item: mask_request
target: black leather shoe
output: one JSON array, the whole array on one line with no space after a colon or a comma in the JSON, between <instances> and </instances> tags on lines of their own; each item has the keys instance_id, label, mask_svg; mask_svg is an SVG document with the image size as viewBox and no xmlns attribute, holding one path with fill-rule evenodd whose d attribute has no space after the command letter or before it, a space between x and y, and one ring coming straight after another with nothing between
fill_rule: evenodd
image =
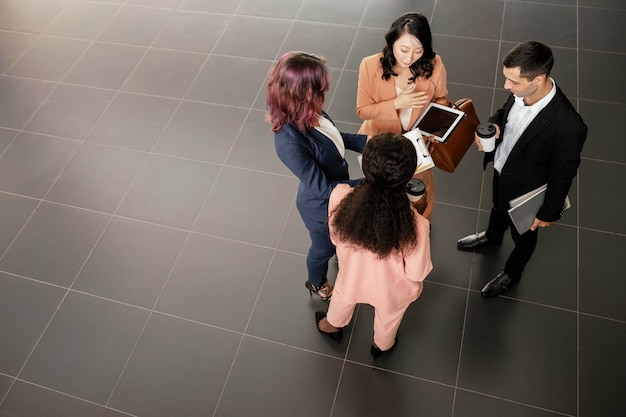
<instances>
[{"instance_id":1,"label":"black leather shoe","mask_svg":"<svg viewBox=\"0 0 626 417\"><path fill-rule=\"evenodd\" d=\"M515 284L519 281L518 280L514 280L509 277L506 273L500 272L496 277L491 280L485 285L481 291L481 294L486 297L493 297L498 296L504 293Z\"/></svg>"},{"instance_id":2,"label":"black leather shoe","mask_svg":"<svg viewBox=\"0 0 626 417\"><path fill-rule=\"evenodd\" d=\"M390 352L394 350L397 342L397 340L392 347L384 351L379 348L373 343L371 346L370 352L374 359L377 359L385 354Z\"/></svg>"},{"instance_id":3,"label":"black leather shoe","mask_svg":"<svg viewBox=\"0 0 626 417\"><path fill-rule=\"evenodd\" d=\"M502 242L491 242L486 236L485 231L475 234L469 235L457 241L457 247L462 250L473 250L491 244L498 245Z\"/></svg>"}]
</instances>

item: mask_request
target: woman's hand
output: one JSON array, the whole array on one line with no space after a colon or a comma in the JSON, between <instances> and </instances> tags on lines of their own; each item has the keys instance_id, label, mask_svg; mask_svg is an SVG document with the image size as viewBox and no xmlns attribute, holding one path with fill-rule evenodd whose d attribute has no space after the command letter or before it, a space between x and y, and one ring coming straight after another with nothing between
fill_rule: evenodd
<instances>
[{"instance_id":1,"label":"woman's hand","mask_svg":"<svg viewBox=\"0 0 626 417\"><path fill-rule=\"evenodd\" d=\"M394 106L397 110L401 109L414 108L419 108L423 107L428 104L429 100L426 92L414 92L415 84L413 84L404 90L398 95L394 101Z\"/></svg>"}]
</instances>

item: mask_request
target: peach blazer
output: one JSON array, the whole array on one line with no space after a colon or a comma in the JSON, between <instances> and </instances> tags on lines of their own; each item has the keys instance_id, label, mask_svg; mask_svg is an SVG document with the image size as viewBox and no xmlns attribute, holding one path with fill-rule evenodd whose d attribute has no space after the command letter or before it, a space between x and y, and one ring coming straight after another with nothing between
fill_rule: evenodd
<instances>
[{"instance_id":1,"label":"peach blazer","mask_svg":"<svg viewBox=\"0 0 626 417\"><path fill-rule=\"evenodd\" d=\"M432 269L430 254L429 222L415 211L415 220L418 234L417 245L412 251L383 259L379 259L374 253L363 249L356 248L336 239L331 222L330 229L331 239L336 246L339 270L334 289L334 296L338 296L345 302L350 304L367 303L384 312L395 312L416 300L422 292L423 286L422 282ZM330 220L334 209L352 189L348 184L338 184L331 194L329 205Z\"/></svg>"},{"instance_id":2,"label":"peach blazer","mask_svg":"<svg viewBox=\"0 0 626 417\"><path fill-rule=\"evenodd\" d=\"M397 96L393 76L388 80L382 80L382 67L380 60L382 52L365 58L361 62L359 70L356 115L364 121L359 132L371 136L381 132L402 133L402 127L398 113L394 106L393 102ZM426 91L430 101L447 96L447 73L440 56L436 54L433 72L430 78L421 77L415 80L416 86L415 91ZM410 125L413 125L421 113L423 109L413 109Z\"/></svg>"}]
</instances>

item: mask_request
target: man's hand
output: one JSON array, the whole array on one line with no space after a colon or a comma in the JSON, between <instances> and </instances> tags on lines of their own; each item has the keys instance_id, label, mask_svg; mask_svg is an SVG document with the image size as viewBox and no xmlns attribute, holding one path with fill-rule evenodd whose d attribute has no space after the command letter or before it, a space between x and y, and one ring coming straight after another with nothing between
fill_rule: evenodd
<instances>
[{"instance_id":1,"label":"man's hand","mask_svg":"<svg viewBox=\"0 0 626 417\"><path fill-rule=\"evenodd\" d=\"M534 222L533 223L530 228L531 231L535 231L537 228L538 227L549 227L551 224L551 222L545 222L535 218Z\"/></svg>"}]
</instances>

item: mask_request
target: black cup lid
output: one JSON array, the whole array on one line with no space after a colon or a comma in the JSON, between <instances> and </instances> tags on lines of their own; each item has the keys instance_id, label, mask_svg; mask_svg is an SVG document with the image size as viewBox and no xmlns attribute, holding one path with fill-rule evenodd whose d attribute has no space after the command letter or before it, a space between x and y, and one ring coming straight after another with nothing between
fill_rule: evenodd
<instances>
[{"instance_id":1,"label":"black cup lid","mask_svg":"<svg viewBox=\"0 0 626 417\"><path fill-rule=\"evenodd\" d=\"M476 132L480 138L488 138L493 136L496 134L496 130L495 126L491 123L482 123L477 127Z\"/></svg>"},{"instance_id":2,"label":"black cup lid","mask_svg":"<svg viewBox=\"0 0 626 417\"><path fill-rule=\"evenodd\" d=\"M425 185L422 180L421 180L417 178L413 178L405 185L406 192L412 195L417 196L424 194L425 190Z\"/></svg>"}]
</instances>

